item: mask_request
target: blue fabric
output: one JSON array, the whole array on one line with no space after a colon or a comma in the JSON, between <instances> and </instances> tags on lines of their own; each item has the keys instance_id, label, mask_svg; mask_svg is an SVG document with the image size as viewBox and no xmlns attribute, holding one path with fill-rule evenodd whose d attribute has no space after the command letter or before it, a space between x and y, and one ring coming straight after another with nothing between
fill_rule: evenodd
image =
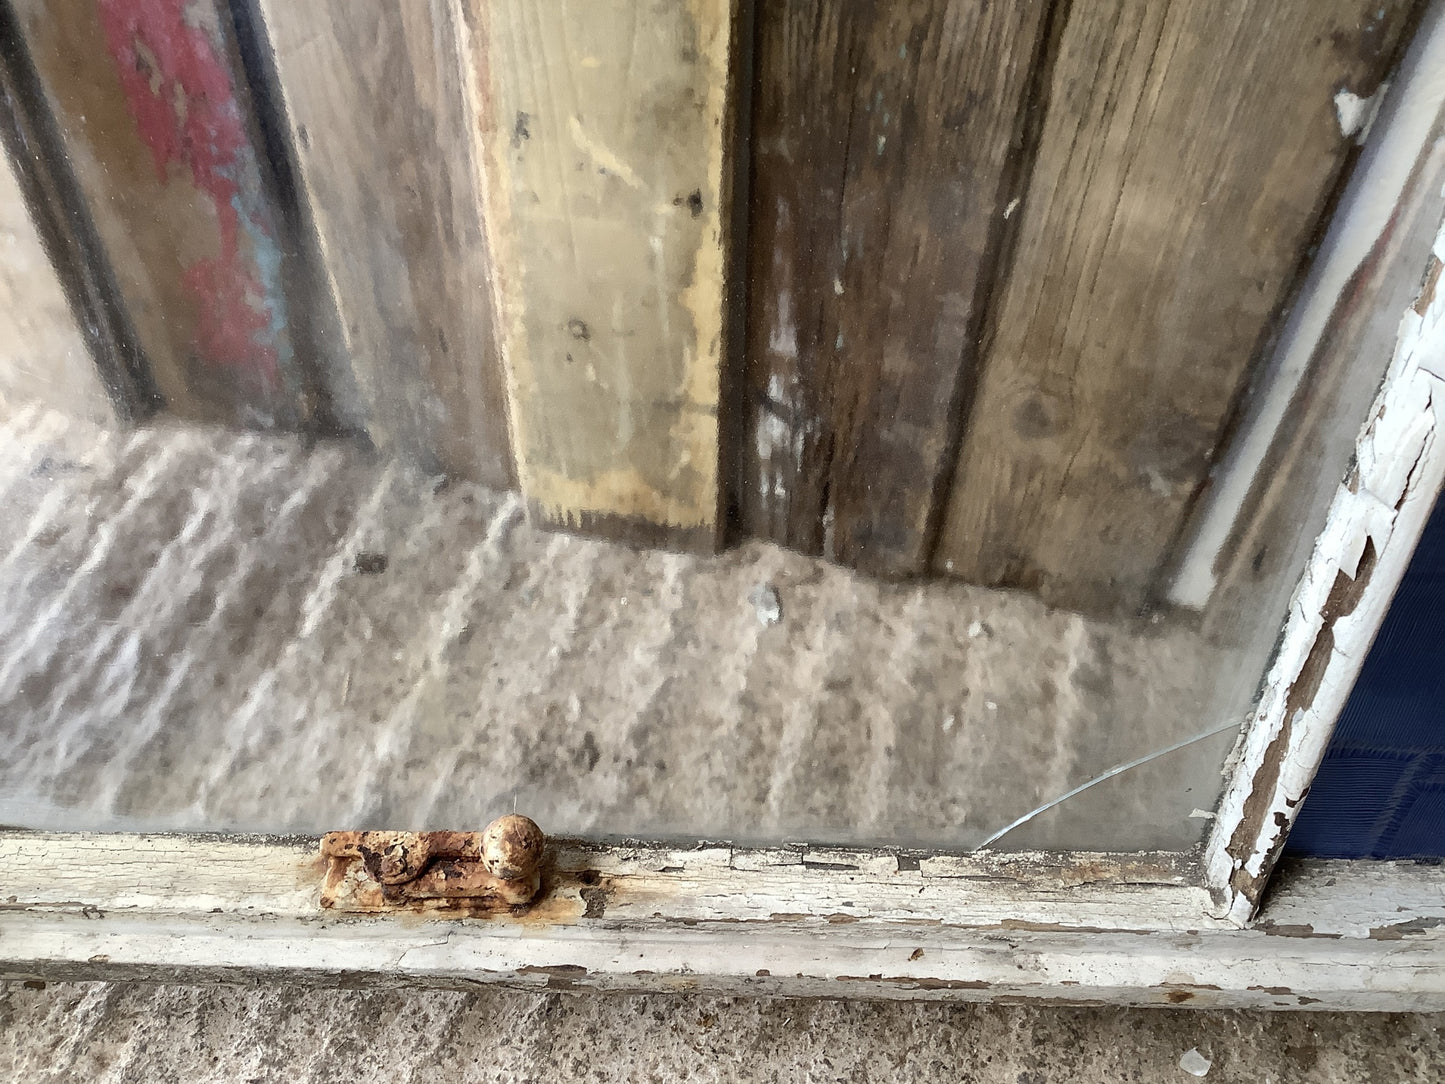
<instances>
[{"instance_id":1,"label":"blue fabric","mask_svg":"<svg viewBox=\"0 0 1445 1084\"><path fill-rule=\"evenodd\" d=\"M1319 772L1288 842L1288 852L1322 857L1445 858L1445 500L1438 503L1344 711Z\"/></svg>"}]
</instances>

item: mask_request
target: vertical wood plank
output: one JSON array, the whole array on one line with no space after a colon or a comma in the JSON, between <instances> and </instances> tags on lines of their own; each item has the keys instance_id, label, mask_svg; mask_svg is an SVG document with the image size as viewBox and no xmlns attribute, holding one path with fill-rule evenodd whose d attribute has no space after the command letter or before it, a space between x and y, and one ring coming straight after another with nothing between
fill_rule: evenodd
<instances>
[{"instance_id":1,"label":"vertical wood plank","mask_svg":"<svg viewBox=\"0 0 1445 1084\"><path fill-rule=\"evenodd\" d=\"M1282 302L1353 144L1336 106L1374 94L1410 15L1410 0L1110 0L1072 7L1052 79L1037 161L1020 211L1020 234L963 446L936 561L937 567L979 583L1035 589L1051 603L1097 612L1135 610L1144 602L1211 461L1250 360Z\"/></svg>"},{"instance_id":2,"label":"vertical wood plank","mask_svg":"<svg viewBox=\"0 0 1445 1084\"><path fill-rule=\"evenodd\" d=\"M292 139L344 341L375 444L418 461L429 470L453 472L503 488L512 481L502 376L495 338L474 143L463 86L456 11L452 0L388 3L383 0L260 0Z\"/></svg>"},{"instance_id":3,"label":"vertical wood plank","mask_svg":"<svg viewBox=\"0 0 1445 1084\"><path fill-rule=\"evenodd\" d=\"M729 61L735 55L735 0L559 0L541 9L529 0L463 0L471 25L475 104L486 150L484 175L519 479L533 517L543 522L648 542L703 549L716 545L719 518L718 417L721 366L725 357L725 274L731 188L729 143L734 127Z\"/></svg>"},{"instance_id":4,"label":"vertical wood plank","mask_svg":"<svg viewBox=\"0 0 1445 1084\"><path fill-rule=\"evenodd\" d=\"M302 394L282 283L276 212L268 197L250 126L245 89L223 0L13 0L20 32L61 135L76 185L113 269L116 286L166 406L190 417L252 425L296 425L303 415Z\"/></svg>"},{"instance_id":5,"label":"vertical wood plank","mask_svg":"<svg viewBox=\"0 0 1445 1084\"><path fill-rule=\"evenodd\" d=\"M841 0L785 0L759 9L753 125L746 409L739 488L743 526L751 533L874 572L900 575L924 571L937 492L952 466L960 401L969 388L980 316L1013 196L1019 193L1024 102L1047 23L1049 3L928 0L882 3Z\"/></svg>"}]
</instances>

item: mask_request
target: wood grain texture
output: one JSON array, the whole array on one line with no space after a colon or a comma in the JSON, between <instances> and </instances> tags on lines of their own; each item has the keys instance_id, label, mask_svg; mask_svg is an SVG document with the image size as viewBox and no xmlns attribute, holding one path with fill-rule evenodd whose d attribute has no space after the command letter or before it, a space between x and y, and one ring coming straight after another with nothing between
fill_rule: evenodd
<instances>
[{"instance_id":1,"label":"wood grain texture","mask_svg":"<svg viewBox=\"0 0 1445 1084\"><path fill-rule=\"evenodd\" d=\"M434 471L452 472L502 488L512 481L503 387L488 287L489 257L483 228L472 130L463 87L455 6L448 0L403 3L261 0L299 170L345 345L374 443Z\"/></svg>"},{"instance_id":2,"label":"wood grain texture","mask_svg":"<svg viewBox=\"0 0 1445 1084\"><path fill-rule=\"evenodd\" d=\"M558 0L543 11L527 0L465 1L472 37L474 96L486 151L484 170L489 236L493 241L518 476L532 515L541 522L688 548L709 549L718 541L718 405L725 341L725 280L734 124L729 58L735 54L735 0Z\"/></svg>"},{"instance_id":3,"label":"wood grain texture","mask_svg":"<svg viewBox=\"0 0 1445 1084\"><path fill-rule=\"evenodd\" d=\"M953 465L959 408L975 364L978 324L1012 197L1021 191L1023 108L1050 5L1044 1L992 4L982 0L915 0L893 3L789 0L759 9L754 100L745 422L738 487L743 526L750 533L874 572L900 574L924 572L937 491Z\"/></svg>"},{"instance_id":4,"label":"wood grain texture","mask_svg":"<svg viewBox=\"0 0 1445 1084\"><path fill-rule=\"evenodd\" d=\"M1112 0L1073 7L1061 39L1037 160L1022 206L1019 237L960 457L935 566L980 583L1034 589L1049 602L1089 611L1130 611L1142 606L1207 470L1249 364L1282 301L1353 144L1336 116L1337 91L1368 98L1377 88L1411 12L1408 0L1171 0Z\"/></svg>"},{"instance_id":5,"label":"wood grain texture","mask_svg":"<svg viewBox=\"0 0 1445 1084\"><path fill-rule=\"evenodd\" d=\"M1213 898L1199 885L1127 874L1130 859L1145 867L1155 855L1029 854L1010 864L981 856L935 858L890 851L603 846L560 840L543 898L518 912L475 921L415 915L338 921L321 914L316 841L206 836L67 835L12 832L0 837L8 898L0 913L0 978L48 979L435 986L473 990L483 982L540 990L706 992L726 995L1071 1002L1170 1006L1419 1011L1445 1006L1445 934L1440 870L1401 863L1311 862L1292 865L1251 930L1213 916Z\"/></svg>"},{"instance_id":6,"label":"wood grain texture","mask_svg":"<svg viewBox=\"0 0 1445 1084\"><path fill-rule=\"evenodd\" d=\"M258 426L299 424L305 415L282 278L277 214L268 194L249 121L249 105L224 2L180 0L15 0L18 27L57 126L79 191L114 272L116 287L167 407L194 418Z\"/></svg>"},{"instance_id":7,"label":"wood grain texture","mask_svg":"<svg viewBox=\"0 0 1445 1084\"><path fill-rule=\"evenodd\" d=\"M1196 558L1209 563L1211 585L1202 626L1213 640L1227 643L1258 622L1258 609L1276 613L1285 603L1322 528L1330 500L1355 459L1356 440L1399 332L1401 315L1421 296L1421 269L1431 265L1431 250L1445 212L1445 33L1444 13L1435 19L1430 49L1410 57L1417 65L1408 79L1395 78L1390 106L1375 123L1380 137L1366 152L1351 181L1285 335L1269 381L1279 380L1282 414L1261 427L1273 437L1258 460L1237 459L1210 486L1241 494L1239 502L1223 501L1208 511L1232 527L1216 549L1203 548ZM1279 632L1271 625L1253 632L1260 656ZM1290 393L1288 369L1303 366Z\"/></svg>"}]
</instances>

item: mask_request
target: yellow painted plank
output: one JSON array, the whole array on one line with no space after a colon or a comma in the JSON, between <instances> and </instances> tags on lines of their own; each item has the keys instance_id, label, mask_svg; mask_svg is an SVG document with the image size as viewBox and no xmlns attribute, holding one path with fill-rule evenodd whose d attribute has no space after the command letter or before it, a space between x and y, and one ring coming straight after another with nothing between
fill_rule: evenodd
<instances>
[{"instance_id":1,"label":"yellow painted plank","mask_svg":"<svg viewBox=\"0 0 1445 1084\"><path fill-rule=\"evenodd\" d=\"M543 8L528 0L464 0L471 37L473 99L484 148L483 175L518 475L532 514L542 522L642 541L705 549L716 543L719 517L718 413L721 373L726 353L725 274L731 198L733 103L729 65L735 51L735 0L694 0L659 4L628 0L560 0Z\"/></svg>"}]
</instances>

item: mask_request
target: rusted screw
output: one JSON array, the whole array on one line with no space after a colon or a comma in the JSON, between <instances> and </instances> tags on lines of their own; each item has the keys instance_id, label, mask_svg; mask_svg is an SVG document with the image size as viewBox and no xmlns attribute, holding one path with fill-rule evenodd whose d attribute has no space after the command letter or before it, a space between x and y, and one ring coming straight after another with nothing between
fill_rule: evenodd
<instances>
[{"instance_id":1,"label":"rusted screw","mask_svg":"<svg viewBox=\"0 0 1445 1084\"><path fill-rule=\"evenodd\" d=\"M344 865L338 873L335 861L360 860L371 881L382 888L387 904L421 900L493 900L510 907L526 904L538 894L542 883L541 867L546 841L541 829L526 816L511 814L496 819L481 832L434 831L421 833L373 831L330 832L321 840L322 853L334 862L329 878L344 879Z\"/></svg>"},{"instance_id":2,"label":"rusted screw","mask_svg":"<svg viewBox=\"0 0 1445 1084\"><path fill-rule=\"evenodd\" d=\"M497 818L484 829L481 840L481 860L489 872L502 880L525 882L535 877L539 870L545 843L545 838L539 826L527 817L517 814L511 814Z\"/></svg>"}]
</instances>

